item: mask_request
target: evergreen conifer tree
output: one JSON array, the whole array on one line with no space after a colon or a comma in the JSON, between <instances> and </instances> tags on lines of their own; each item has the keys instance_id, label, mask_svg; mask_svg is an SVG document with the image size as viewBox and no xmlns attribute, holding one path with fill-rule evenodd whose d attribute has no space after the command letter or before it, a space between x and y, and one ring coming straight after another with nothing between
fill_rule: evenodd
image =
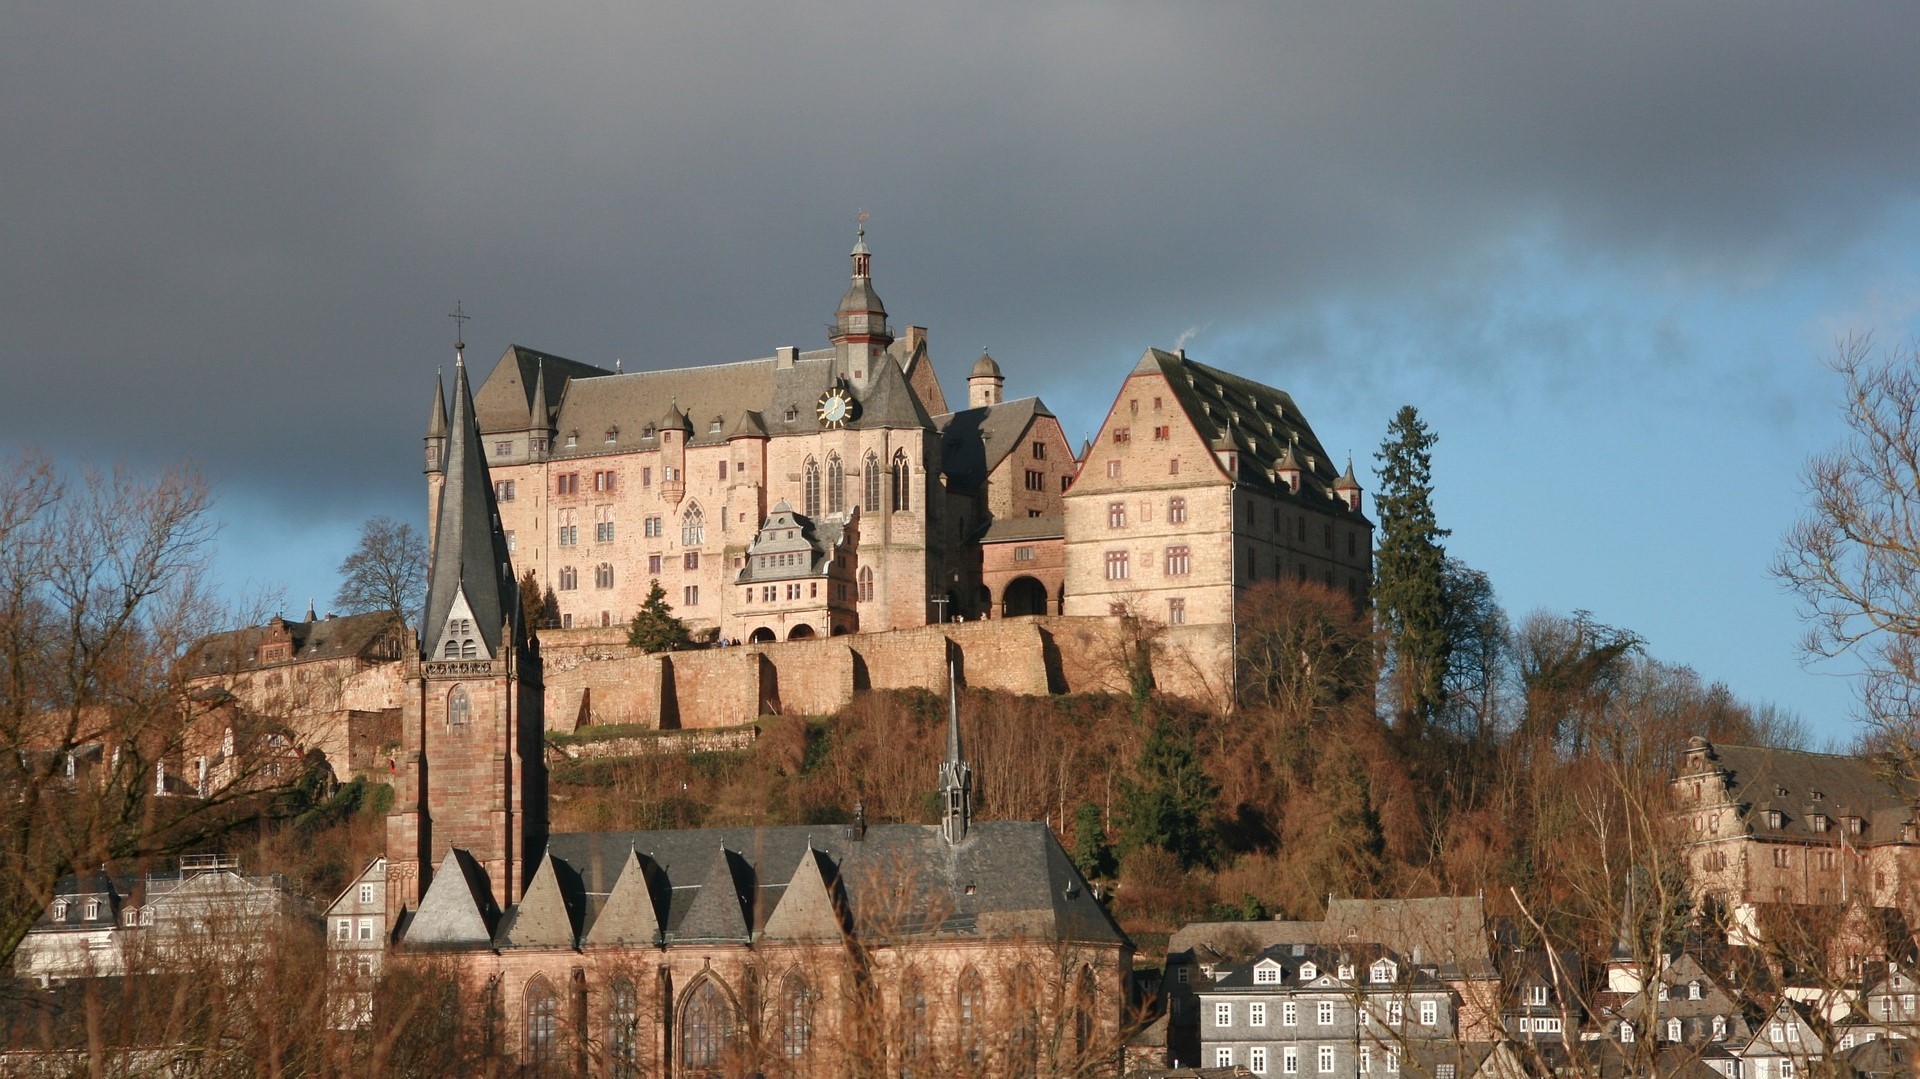
<instances>
[{"instance_id":1,"label":"evergreen conifer tree","mask_svg":"<svg viewBox=\"0 0 1920 1079\"><path fill-rule=\"evenodd\" d=\"M1437 439L1411 405L1402 407L1391 422L1377 457L1380 488L1376 500L1380 537L1376 546L1374 597L1377 618L1384 633L1391 700L1397 721L1416 735L1435 714L1442 703L1449 658L1444 580L1445 552L1440 541L1450 533L1438 526L1432 505L1431 450Z\"/></svg>"},{"instance_id":2,"label":"evergreen conifer tree","mask_svg":"<svg viewBox=\"0 0 1920 1079\"><path fill-rule=\"evenodd\" d=\"M1073 827L1074 860L1083 875L1090 879L1111 876L1115 871L1113 852L1106 838L1099 807L1091 802L1084 802L1076 810Z\"/></svg>"},{"instance_id":3,"label":"evergreen conifer tree","mask_svg":"<svg viewBox=\"0 0 1920 1079\"><path fill-rule=\"evenodd\" d=\"M1215 852L1215 837L1210 821L1218 788L1203 768L1192 738L1174 730L1165 716L1156 717L1136 762L1134 776L1121 782L1121 848L1123 855L1141 846L1157 846L1177 856L1187 866L1212 863Z\"/></svg>"},{"instance_id":4,"label":"evergreen conifer tree","mask_svg":"<svg viewBox=\"0 0 1920 1079\"><path fill-rule=\"evenodd\" d=\"M684 623L674 615L665 598L665 590L656 577L652 582L648 596L630 623L628 641L630 646L649 652L664 651L690 643L690 635Z\"/></svg>"}]
</instances>

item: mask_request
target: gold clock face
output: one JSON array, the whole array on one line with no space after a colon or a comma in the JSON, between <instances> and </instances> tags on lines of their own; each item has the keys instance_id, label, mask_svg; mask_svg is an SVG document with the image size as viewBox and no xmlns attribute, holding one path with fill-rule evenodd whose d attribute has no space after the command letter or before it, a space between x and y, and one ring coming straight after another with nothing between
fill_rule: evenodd
<instances>
[{"instance_id":1,"label":"gold clock face","mask_svg":"<svg viewBox=\"0 0 1920 1079\"><path fill-rule=\"evenodd\" d=\"M842 427L852 418L854 403L850 395L844 388L837 387L824 393L817 404L817 414L823 425L830 427Z\"/></svg>"}]
</instances>

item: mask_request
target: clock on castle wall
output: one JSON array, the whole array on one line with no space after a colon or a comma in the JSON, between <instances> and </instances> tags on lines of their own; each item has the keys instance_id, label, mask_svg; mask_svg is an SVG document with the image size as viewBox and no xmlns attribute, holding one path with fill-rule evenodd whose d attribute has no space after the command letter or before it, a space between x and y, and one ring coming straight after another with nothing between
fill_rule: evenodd
<instances>
[{"instance_id":1,"label":"clock on castle wall","mask_svg":"<svg viewBox=\"0 0 1920 1079\"><path fill-rule=\"evenodd\" d=\"M843 386L836 386L823 393L817 404L817 414L822 425L831 428L844 427L854 416L856 403L848 390Z\"/></svg>"}]
</instances>

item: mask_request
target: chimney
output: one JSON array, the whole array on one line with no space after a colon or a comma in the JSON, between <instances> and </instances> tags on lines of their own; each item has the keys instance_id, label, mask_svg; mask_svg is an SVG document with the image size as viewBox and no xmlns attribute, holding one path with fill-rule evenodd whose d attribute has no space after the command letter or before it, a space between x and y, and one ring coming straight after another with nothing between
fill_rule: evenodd
<instances>
[{"instance_id":1,"label":"chimney","mask_svg":"<svg viewBox=\"0 0 1920 1079\"><path fill-rule=\"evenodd\" d=\"M786 370L794 368L797 355L797 346L782 346L776 349L776 369Z\"/></svg>"}]
</instances>

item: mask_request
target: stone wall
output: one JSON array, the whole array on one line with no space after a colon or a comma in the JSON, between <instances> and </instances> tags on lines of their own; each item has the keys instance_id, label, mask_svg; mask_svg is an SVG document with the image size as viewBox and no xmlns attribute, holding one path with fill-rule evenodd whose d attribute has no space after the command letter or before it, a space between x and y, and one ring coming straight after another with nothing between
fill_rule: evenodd
<instances>
[{"instance_id":1,"label":"stone wall","mask_svg":"<svg viewBox=\"0 0 1920 1079\"><path fill-rule=\"evenodd\" d=\"M1125 656L1133 625L1120 618L1046 616L947 624L821 639L655 654L635 653L624 644L624 628L542 631L548 731L572 731L584 726L626 724L663 729L705 729L749 723L764 714L828 714L848 704L856 691L916 688L939 690L946 684L948 645L953 645L966 686L1026 695L1126 692ZM1230 626L1201 625L1162 628L1155 642L1155 681L1161 691L1223 708L1230 697Z\"/></svg>"}]
</instances>

